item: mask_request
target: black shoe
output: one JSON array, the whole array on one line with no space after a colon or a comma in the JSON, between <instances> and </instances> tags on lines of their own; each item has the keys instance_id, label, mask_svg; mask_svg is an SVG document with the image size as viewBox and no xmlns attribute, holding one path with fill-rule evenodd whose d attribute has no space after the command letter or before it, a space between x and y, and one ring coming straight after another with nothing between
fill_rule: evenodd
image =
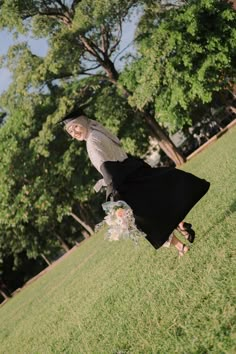
<instances>
[{"instance_id":1,"label":"black shoe","mask_svg":"<svg viewBox=\"0 0 236 354\"><path fill-rule=\"evenodd\" d=\"M183 228L181 228L178 226L177 230L191 243L193 243L195 238L195 232L192 228L192 225L189 223L184 222L183 224Z\"/></svg>"}]
</instances>

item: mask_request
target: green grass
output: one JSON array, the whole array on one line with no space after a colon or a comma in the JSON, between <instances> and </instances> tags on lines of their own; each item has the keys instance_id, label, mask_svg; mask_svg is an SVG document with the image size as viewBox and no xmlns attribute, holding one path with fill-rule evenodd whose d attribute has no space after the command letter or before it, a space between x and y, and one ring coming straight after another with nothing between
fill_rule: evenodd
<instances>
[{"instance_id":1,"label":"green grass","mask_svg":"<svg viewBox=\"0 0 236 354\"><path fill-rule=\"evenodd\" d=\"M234 128L215 143L185 165L184 169L209 180L211 184L210 192L196 206L186 218L195 225L197 233L196 240L189 253L179 260L175 250L161 249L157 251L144 239L137 247L130 241L109 243L103 240L103 235L99 234L89 240L46 274L26 288L0 308L0 352L5 354L90 353L98 354L153 353L219 354L236 352L233 328L235 321L234 313L233 252L235 248L236 212L236 129Z\"/></svg>"}]
</instances>

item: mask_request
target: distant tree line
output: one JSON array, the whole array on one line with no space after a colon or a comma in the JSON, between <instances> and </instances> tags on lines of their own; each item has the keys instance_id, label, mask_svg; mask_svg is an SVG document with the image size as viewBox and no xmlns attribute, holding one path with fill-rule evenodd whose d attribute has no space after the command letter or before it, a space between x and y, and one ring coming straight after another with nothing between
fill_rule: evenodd
<instances>
[{"instance_id":1,"label":"distant tree line","mask_svg":"<svg viewBox=\"0 0 236 354\"><path fill-rule=\"evenodd\" d=\"M82 112L102 123L120 137L127 152L141 156L147 151L150 136L157 140L161 149L176 166L182 164L187 156L172 143L169 134L189 127L211 109L218 97L229 92L234 96L236 51L236 13L231 2L215 0L169 1L137 0L106 0L42 1L0 0L0 28L9 30L16 35L23 34L47 40L49 48L45 57L34 55L26 41L10 46L7 55L1 57L1 67L7 67L12 74L12 82L7 90L0 96L0 196L0 266L1 294L6 296L70 248L92 234L95 226L103 216L100 205L104 199L104 195L95 194L92 187L99 176L89 163L84 146L68 138L58 122L71 111ZM132 49L122 57L120 45L124 23L129 20L139 10L139 21Z\"/></svg>"}]
</instances>

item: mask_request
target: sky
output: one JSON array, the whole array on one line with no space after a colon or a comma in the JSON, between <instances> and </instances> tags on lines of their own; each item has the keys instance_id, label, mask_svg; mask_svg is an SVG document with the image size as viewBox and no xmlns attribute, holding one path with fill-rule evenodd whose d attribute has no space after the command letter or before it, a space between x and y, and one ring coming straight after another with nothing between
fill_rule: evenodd
<instances>
[{"instance_id":1,"label":"sky","mask_svg":"<svg viewBox=\"0 0 236 354\"><path fill-rule=\"evenodd\" d=\"M46 55L48 50L48 45L46 39L38 39L38 40L20 35L18 39L14 41L12 34L4 30L5 31L0 31L0 56L6 55L8 50L11 45L25 41L27 42L30 47L32 52L37 55L42 57ZM135 29L139 16L138 13L134 13L132 20L128 23L124 24L123 29L123 35L121 43L121 50L133 41L134 37ZM11 74L8 69L2 68L0 71L0 94L2 94L8 87L11 81ZM126 53L124 51L122 54Z\"/></svg>"},{"instance_id":2,"label":"sky","mask_svg":"<svg viewBox=\"0 0 236 354\"><path fill-rule=\"evenodd\" d=\"M4 30L5 31L0 31L0 56L5 55L6 55L8 50L11 45L22 42L26 41L30 47L33 53L40 56L45 56L47 52L48 48L48 45L46 40L44 39L40 39L36 40L29 37L27 37L20 35L18 39L14 40L12 34ZM0 94L5 90L6 90L9 85L11 81L11 74L8 69L4 68L0 69Z\"/></svg>"}]
</instances>

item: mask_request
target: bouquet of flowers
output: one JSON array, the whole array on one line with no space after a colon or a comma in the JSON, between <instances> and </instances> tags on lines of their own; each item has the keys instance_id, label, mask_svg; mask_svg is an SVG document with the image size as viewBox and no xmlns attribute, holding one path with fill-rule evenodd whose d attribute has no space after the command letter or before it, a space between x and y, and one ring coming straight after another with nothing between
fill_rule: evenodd
<instances>
[{"instance_id":1,"label":"bouquet of flowers","mask_svg":"<svg viewBox=\"0 0 236 354\"><path fill-rule=\"evenodd\" d=\"M106 214L104 220L95 227L97 232L103 225L108 225L108 229L105 238L110 241L115 241L125 239L130 239L137 243L140 237L145 237L146 235L144 233L137 229L132 209L130 207L126 202L120 200L116 202L107 202L102 204L102 207Z\"/></svg>"}]
</instances>

